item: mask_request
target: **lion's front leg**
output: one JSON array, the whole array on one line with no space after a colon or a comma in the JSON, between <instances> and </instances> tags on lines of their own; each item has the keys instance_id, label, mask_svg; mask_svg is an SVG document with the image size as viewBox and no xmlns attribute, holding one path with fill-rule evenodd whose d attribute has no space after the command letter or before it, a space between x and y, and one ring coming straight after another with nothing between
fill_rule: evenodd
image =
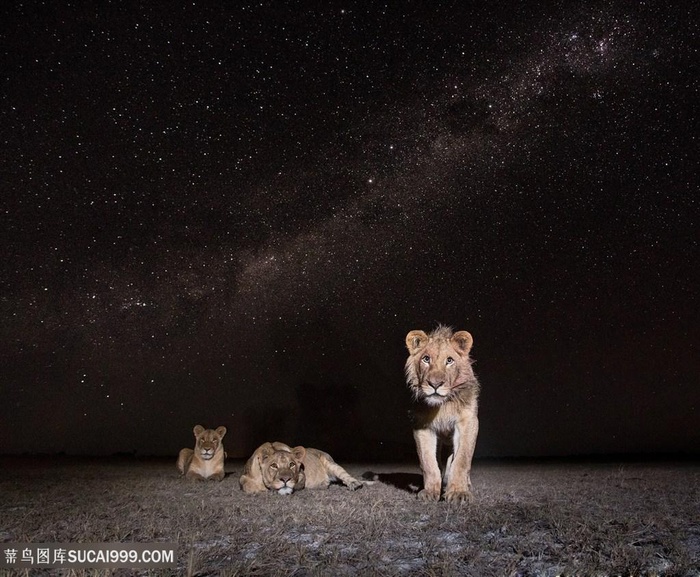
<instances>
[{"instance_id":1,"label":"lion's front leg","mask_svg":"<svg viewBox=\"0 0 700 577\"><path fill-rule=\"evenodd\" d=\"M190 481L201 481L206 479L201 475L199 471L193 468L190 468L187 472L185 476L186 479Z\"/></svg>"},{"instance_id":2,"label":"lion's front leg","mask_svg":"<svg viewBox=\"0 0 700 577\"><path fill-rule=\"evenodd\" d=\"M419 497L425 500L436 501L440 499L441 485L441 476L437 458L437 435L432 431L428 429L415 429L414 436L421 469L423 470L424 488L419 492Z\"/></svg>"},{"instance_id":3,"label":"lion's front leg","mask_svg":"<svg viewBox=\"0 0 700 577\"><path fill-rule=\"evenodd\" d=\"M446 481L445 500L449 502L462 502L471 500L472 496L470 475L472 462L478 431L478 419L475 411L460 419L456 425L453 438L453 454L450 458L445 477Z\"/></svg>"},{"instance_id":4,"label":"lion's front leg","mask_svg":"<svg viewBox=\"0 0 700 577\"><path fill-rule=\"evenodd\" d=\"M216 481L222 481L225 477L225 473L223 469L219 471L218 471L210 476L209 479Z\"/></svg>"},{"instance_id":5,"label":"lion's front leg","mask_svg":"<svg viewBox=\"0 0 700 577\"><path fill-rule=\"evenodd\" d=\"M267 491L267 488L262 485L262 482L252 476L244 473L239 479L239 483L241 488L244 492L249 494L262 492Z\"/></svg>"},{"instance_id":6,"label":"lion's front leg","mask_svg":"<svg viewBox=\"0 0 700 577\"><path fill-rule=\"evenodd\" d=\"M261 471L259 457L256 451L251 458L247 461L242 475L239 480L239 485L244 492L249 494L263 492L267 491L268 489L264 484Z\"/></svg>"}]
</instances>

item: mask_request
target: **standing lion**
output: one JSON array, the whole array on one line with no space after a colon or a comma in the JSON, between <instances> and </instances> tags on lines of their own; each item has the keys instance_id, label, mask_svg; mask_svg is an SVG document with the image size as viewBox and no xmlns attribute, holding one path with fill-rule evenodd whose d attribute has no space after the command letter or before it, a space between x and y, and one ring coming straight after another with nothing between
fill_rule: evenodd
<instances>
[{"instance_id":1,"label":"standing lion","mask_svg":"<svg viewBox=\"0 0 700 577\"><path fill-rule=\"evenodd\" d=\"M467 501L471 499L471 487L470 472L478 431L478 403L479 383L472 369L472 361L469 354L473 341L471 334L465 331L454 332L449 327L439 326L429 334L419 330L410 331L405 340L409 353L405 368L407 382L413 393L416 403L414 411L414 435L419 459L424 478L424 488L418 495L425 500L440 500L442 485L445 489L444 496L445 501ZM442 479L439 463L439 448L443 442L452 443L452 454L448 457Z\"/></svg>"}]
</instances>

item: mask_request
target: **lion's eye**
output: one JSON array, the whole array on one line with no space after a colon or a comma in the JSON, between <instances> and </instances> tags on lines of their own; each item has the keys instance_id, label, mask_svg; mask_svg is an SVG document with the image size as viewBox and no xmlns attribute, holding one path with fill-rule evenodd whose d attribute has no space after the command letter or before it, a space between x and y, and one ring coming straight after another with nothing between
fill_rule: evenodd
<instances>
[{"instance_id":1,"label":"lion's eye","mask_svg":"<svg viewBox=\"0 0 700 577\"><path fill-rule=\"evenodd\" d=\"M289 464L290 469L294 469L296 467L296 463L293 463L293 462Z\"/></svg>"},{"instance_id":2,"label":"lion's eye","mask_svg":"<svg viewBox=\"0 0 700 577\"><path fill-rule=\"evenodd\" d=\"M270 468L274 469L278 469L278 465L274 463L273 462L270 466Z\"/></svg>"},{"instance_id":3,"label":"lion's eye","mask_svg":"<svg viewBox=\"0 0 700 577\"><path fill-rule=\"evenodd\" d=\"M447 357L446 362L447 365L450 365L454 363L454 359L451 357Z\"/></svg>"},{"instance_id":4,"label":"lion's eye","mask_svg":"<svg viewBox=\"0 0 700 577\"><path fill-rule=\"evenodd\" d=\"M421 359L422 362L426 364L429 364L430 362L430 356L428 355L424 355Z\"/></svg>"}]
</instances>

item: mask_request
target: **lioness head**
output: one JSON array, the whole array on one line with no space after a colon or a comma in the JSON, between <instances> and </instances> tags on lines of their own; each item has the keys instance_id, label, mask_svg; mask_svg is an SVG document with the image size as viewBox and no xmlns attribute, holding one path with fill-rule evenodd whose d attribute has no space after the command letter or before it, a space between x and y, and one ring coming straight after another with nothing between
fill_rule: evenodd
<instances>
[{"instance_id":1,"label":"lioness head","mask_svg":"<svg viewBox=\"0 0 700 577\"><path fill-rule=\"evenodd\" d=\"M260 466L264 485L269 489L277 491L280 495L289 495L299 486L303 487L305 479L302 461L306 453L305 447L300 446L293 448L289 451L285 450L277 450L269 443L261 450L260 459Z\"/></svg>"},{"instance_id":2,"label":"lioness head","mask_svg":"<svg viewBox=\"0 0 700 577\"><path fill-rule=\"evenodd\" d=\"M209 460L213 458L221 445L222 440L227 431L226 427L221 426L216 429L205 429L200 425L196 425L193 430L196 440L196 444L195 449L198 455L204 460Z\"/></svg>"},{"instance_id":3,"label":"lioness head","mask_svg":"<svg viewBox=\"0 0 700 577\"><path fill-rule=\"evenodd\" d=\"M454 332L448 327L440 326L429 334L419 330L412 330L406 337L406 344L409 354L405 367L407 382L417 400L433 406L438 406L450 399L460 396L465 389L478 385L472 369L469 354L473 341L471 334L465 331Z\"/></svg>"}]
</instances>

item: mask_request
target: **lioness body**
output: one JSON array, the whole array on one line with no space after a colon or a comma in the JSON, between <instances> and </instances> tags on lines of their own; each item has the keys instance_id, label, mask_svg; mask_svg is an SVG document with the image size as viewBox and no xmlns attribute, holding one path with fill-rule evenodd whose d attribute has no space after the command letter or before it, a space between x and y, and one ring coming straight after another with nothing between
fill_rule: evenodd
<instances>
[{"instance_id":1,"label":"lioness body","mask_svg":"<svg viewBox=\"0 0 700 577\"><path fill-rule=\"evenodd\" d=\"M196 440L194 449L184 448L180 451L177 462L177 469L188 479L209 479L220 481L225 477L224 468L225 455L222 440L226 432L226 427L219 427L215 429L206 429L198 424L193 430Z\"/></svg>"},{"instance_id":2,"label":"lioness body","mask_svg":"<svg viewBox=\"0 0 700 577\"><path fill-rule=\"evenodd\" d=\"M416 403L414 411L414 437L421 468L424 476L424 488L418 495L425 500L440 500L441 486L445 487L444 499L448 501L463 501L471 499L471 487L470 472L478 431L478 403L479 383L472 369L469 354L473 341L471 335L465 331L454 332L446 327L440 326L430 334L417 330L408 333L406 343L409 353L405 369L408 384L413 393ZM448 458L442 477L438 458L440 446L444 442L452 443L453 452Z\"/></svg>"},{"instance_id":3,"label":"lioness body","mask_svg":"<svg viewBox=\"0 0 700 577\"><path fill-rule=\"evenodd\" d=\"M281 442L268 442L257 448L246 464L239 483L245 493L256 493L271 490L284 495L306 488L313 489L326 489L333 480L339 480L352 490L359 488L363 484L351 476L326 453L317 449L299 446L292 448Z\"/></svg>"}]
</instances>

